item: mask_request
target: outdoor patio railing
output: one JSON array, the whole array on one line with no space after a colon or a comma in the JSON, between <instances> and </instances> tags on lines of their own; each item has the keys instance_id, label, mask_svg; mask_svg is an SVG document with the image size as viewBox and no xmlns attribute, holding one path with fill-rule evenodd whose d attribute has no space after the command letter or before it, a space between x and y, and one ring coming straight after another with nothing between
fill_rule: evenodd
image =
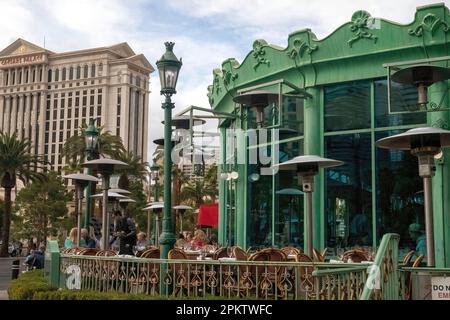
<instances>
[{"instance_id":1,"label":"outdoor patio railing","mask_svg":"<svg viewBox=\"0 0 450 320\"><path fill-rule=\"evenodd\" d=\"M399 245L400 235L391 233L383 236L382 240L377 252L374 263L370 268L366 283L361 296L361 300L368 300L372 299L381 300L395 300L402 299L400 287L399 268L398 258L399 256Z\"/></svg>"},{"instance_id":2,"label":"outdoor patio railing","mask_svg":"<svg viewBox=\"0 0 450 320\"><path fill-rule=\"evenodd\" d=\"M308 263L292 262L225 261L209 260L176 260L112 257L84 256L62 254L60 260L60 287L74 289L118 292L181 297L198 297L219 296L225 298L235 297L261 299L337 299L345 297L355 299L359 296L359 291L365 284L367 265L353 264ZM332 273L336 275L335 280L330 281ZM339 294L333 295L336 286ZM357 292L353 293L353 288L357 288Z\"/></svg>"},{"instance_id":3,"label":"outdoor patio railing","mask_svg":"<svg viewBox=\"0 0 450 320\"><path fill-rule=\"evenodd\" d=\"M368 264L363 264L360 266L355 266L344 268L313 271L313 275L315 279L315 299L320 300L358 300L362 293L367 279Z\"/></svg>"}]
</instances>

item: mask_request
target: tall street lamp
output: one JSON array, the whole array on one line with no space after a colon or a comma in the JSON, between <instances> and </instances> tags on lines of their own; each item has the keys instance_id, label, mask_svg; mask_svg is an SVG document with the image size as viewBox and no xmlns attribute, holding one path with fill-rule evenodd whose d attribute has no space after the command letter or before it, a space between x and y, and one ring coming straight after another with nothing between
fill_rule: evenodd
<instances>
[{"instance_id":1,"label":"tall street lamp","mask_svg":"<svg viewBox=\"0 0 450 320\"><path fill-rule=\"evenodd\" d=\"M95 125L94 126L95 119L90 119L89 124L85 132L86 157L88 161L100 158L99 157L98 144L99 131ZM92 183L89 183L86 193L86 212L84 222L84 227L87 228L89 227L91 216L91 199L90 197L92 193ZM88 167L88 175L92 175L92 169Z\"/></svg>"},{"instance_id":2,"label":"tall street lamp","mask_svg":"<svg viewBox=\"0 0 450 320\"><path fill-rule=\"evenodd\" d=\"M423 178L424 192L425 226L426 233L427 261L427 266L434 266L435 262L433 213L432 192L432 177L434 176L436 168L434 164L434 156L440 153L442 147L450 147L450 131L438 128L425 127L411 129L403 133L381 139L375 143L380 148L404 150L410 150L410 153L418 157L419 169L419 176Z\"/></svg>"},{"instance_id":3,"label":"tall street lamp","mask_svg":"<svg viewBox=\"0 0 450 320\"><path fill-rule=\"evenodd\" d=\"M102 177L103 194L102 219L102 249L108 249L109 239L107 238L109 227L109 221L107 211L108 195L108 191L110 187L110 177L115 170L125 168L129 166L121 161L110 159L96 159L98 160L93 160L83 163L83 166L90 168L97 171Z\"/></svg>"},{"instance_id":4,"label":"tall street lamp","mask_svg":"<svg viewBox=\"0 0 450 320\"><path fill-rule=\"evenodd\" d=\"M176 93L176 87L178 76L182 63L181 58L179 61L173 52L174 42L165 42L166 51L161 58L156 63L159 72L159 76L161 84L161 89L160 93L165 96L165 101L162 105L164 112L164 139L166 142L171 141L172 131L172 110L175 106L171 101L171 96ZM160 240L161 248L161 258L167 259L169 250L171 250L176 240L173 230L171 210L172 210L171 199L171 169L172 165L171 156L171 143L164 143L164 210L162 232Z\"/></svg>"},{"instance_id":5,"label":"tall street lamp","mask_svg":"<svg viewBox=\"0 0 450 320\"><path fill-rule=\"evenodd\" d=\"M81 224L82 202L84 189L92 182L97 183L101 180L91 175L81 174L70 174L63 176L63 178L73 180L76 188L77 198L78 201L76 213L77 219L77 233L76 246L78 247L80 246L81 228Z\"/></svg>"}]
</instances>

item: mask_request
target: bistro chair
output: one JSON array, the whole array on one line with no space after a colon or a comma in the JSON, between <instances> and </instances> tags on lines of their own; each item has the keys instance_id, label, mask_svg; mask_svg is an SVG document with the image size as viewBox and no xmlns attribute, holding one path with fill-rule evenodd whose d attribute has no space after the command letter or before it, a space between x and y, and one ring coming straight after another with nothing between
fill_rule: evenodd
<instances>
[{"instance_id":1,"label":"bistro chair","mask_svg":"<svg viewBox=\"0 0 450 320\"><path fill-rule=\"evenodd\" d=\"M326 253L327 249L325 248L323 252L321 252L318 250L314 248L313 251L313 260L316 262L324 262L325 260Z\"/></svg>"},{"instance_id":2,"label":"bistro chair","mask_svg":"<svg viewBox=\"0 0 450 320\"><path fill-rule=\"evenodd\" d=\"M343 255L343 262L347 262L349 259L354 263L359 263L363 261L367 261L370 259L369 258L365 252L361 250L355 249L347 251Z\"/></svg>"},{"instance_id":3,"label":"bistro chair","mask_svg":"<svg viewBox=\"0 0 450 320\"><path fill-rule=\"evenodd\" d=\"M416 251L412 250L408 252L403 259L403 265L405 266L409 266L411 263L413 257L415 253L415 252Z\"/></svg>"},{"instance_id":4,"label":"bistro chair","mask_svg":"<svg viewBox=\"0 0 450 320\"><path fill-rule=\"evenodd\" d=\"M405 295L406 300L412 300L412 285L413 279L412 272L408 272L406 276L407 286L407 291ZM423 255L419 255L414 261L411 267L414 268L420 267L424 257Z\"/></svg>"},{"instance_id":5,"label":"bistro chair","mask_svg":"<svg viewBox=\"0 0 450 320\"><path fill-rule=\"evenodd\" d=\"M186 263L178 263L170 262L168 271L174 285L174 289L173 293L175 296L179 294L182 289L187 289L189 285L188 279L189 265ZM182 250L178 248L174 248L169 251L168 256L168 260L188 260L186 253Z\"/></svg>"},{"instance_id":6,"label":"bistro chair","mask_svg":"<svg viewBox=\"0 0 450 320\"><path fill-rule=\"evenodd\" d=\"M79 255L90 256L96 256L96 254L101 250L94 248L87 248L80 250Z\"/></svg>"},{"instance_id":7,"label":"bistro chair","mask_svg":"<svg viewBox=\"0 0 450 320\"><path fill-rule=\"evenodd\" d=\"M115 251L111 250L102 250L98 251L95 255L96 256L115 256L118 254Z\"/></svg>"},{"instance_id":8,"label":"bistro chair","mask_svg":"<svg viewBox=\"0 0 450 320\"><path fill-rule=\"evenodd\" d=\"M290 246L285 247L281 248L281 252L282 250L287 256L292 255L296 255L302 252L302 250L298 248Z\"/></svg>"},{"instance_id":9,"label":"bistro chair","mask_svg":"<svg viewBox=\"0 0 450 320\"><path fill-rule=\"evenodd\" d=\"M220 258L228 257L227 247L220 247L214 252L213 256L213 260L218 260Z\"/></svg>"}]
</instances>

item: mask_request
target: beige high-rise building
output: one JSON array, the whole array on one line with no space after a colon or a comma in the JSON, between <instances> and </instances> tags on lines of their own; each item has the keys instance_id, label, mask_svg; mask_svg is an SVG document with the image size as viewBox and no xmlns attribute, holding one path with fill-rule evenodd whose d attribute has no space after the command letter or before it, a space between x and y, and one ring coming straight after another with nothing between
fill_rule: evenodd
<instances>
[{"instance_id":1,"label":"beige high-rise building","mask_svg":"<svg viewBox=\"0 0 450 320\"><path fill-rule=\"evenodd\" d=\"M136 54L126 42L110 46L60 53L56 53L33 44L22 39L18 39L0 52L0 131L12 133L16 132L19 138L27 138L31 140L33 153L46 155L51 163L53 170L61 171L65 164L65 159L61 157L63 145L67 138L74 135L82 123L88 123L91 118L97 119L97 125L102 125L113 134L121 137L126 149L142 157L143 161L147 161L147 148L150 74L155 70L143 54Z\"/></svg>"}]
</instances>

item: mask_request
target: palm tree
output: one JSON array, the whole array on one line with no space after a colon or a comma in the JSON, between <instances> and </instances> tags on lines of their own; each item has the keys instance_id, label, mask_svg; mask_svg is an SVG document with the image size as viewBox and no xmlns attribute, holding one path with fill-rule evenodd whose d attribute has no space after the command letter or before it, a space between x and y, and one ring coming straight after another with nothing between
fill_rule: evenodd
<instances>
[{"instance_id":1,"label":"palm tree","mask_svg":"<svg viewBox=\"0 0 450 320\"><path fill-rule=\"evenodd\" d=\"M205 176L205 182L208 187L211 191L210 195L213 203L217 202L216 201L216 198L218 194L218 176L217 165L212 165L208 170Z\"/></svg>"},{"instance_id":2,"label":"palm tree","mask_svg":"<svg viewBox=\"0 0 450 320\"><path fill-rule=\"evenodd\" d=\"M120 151L115 159L127 163L128 167L117 172L120 174L119 183L119 188L128 189L129 183L129 177L143 181L147 181L148 176L149 172L149 166L148 162L143 162L141 157L129 151Z\"/></svg>"},{"instance_id":3,"label":"palm tree","mask_svg":"<svg viewBox=\"0 0 450 320\"><path fill-rule=\"evenodd\" d=\"M0 185L5 189L4 204L3 231L2 236L2 244L0 248L0 257L8 256L8 248L10 231L11 215L11 190L15 187L17 178L26 183L37 180L45 180L44 173L36 171L39 169L45 170L45 166L47 163L42 156L36 156L29 153L31 147L31 143L28 139L18 140L16 133L11 134L0 133Z\"/></svg>"},{"instance_id":4,"label":"palm tree","mask_svg":"<svg viewBox=\"0 0 450 320\"><path fill-rule=\"evenodd\" d=\"M196 179L188 182L182 189L181 194L181 198L197 207L198 207L205 202L205 198L215 196L215 190L211 190L211 188L206 184L204 179Z\"/></svg>"},{"instance_id":5,"label":"palm tree","mask_svg":"<svg viewBox=\"0 0 450 320\"><path fill-rule=\"evenodd\" d=\"M67 158L68 168L74 169L78 168L83 169L76 164L83 163L85 159L86 148L85 137L85 132L87 128L87 124L85 122L79 129L78 134L70 137L66 141L63 148L62 155ZM99 155L104 156L108 156L112 158L117 159L121 153L126 151L120 136L112 135L110 131L104 131L104 126L99 127L98 150Z\"/></svg>"}]
</instances>

